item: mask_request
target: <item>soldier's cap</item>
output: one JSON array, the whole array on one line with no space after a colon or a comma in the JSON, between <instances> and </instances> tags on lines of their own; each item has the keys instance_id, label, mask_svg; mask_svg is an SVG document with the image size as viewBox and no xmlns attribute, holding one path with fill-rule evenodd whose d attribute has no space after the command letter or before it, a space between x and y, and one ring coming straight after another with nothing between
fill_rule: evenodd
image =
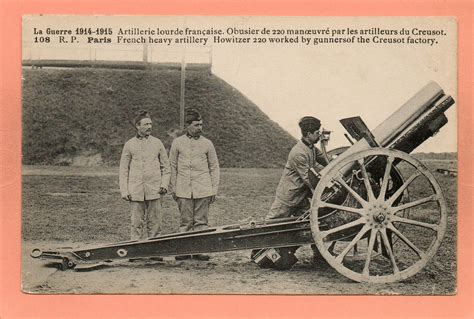
<instances>
[{"instance_id":1,"label":"soldier's cap","mask_svg":"<svg viewBox=\"0 0 474 319\"><path fill-rule=\"evenodd\" d=\"M316 130L320 128L321 124L320 120L314 117L310 116L305 116L299 120L298 124L300 128L310 129L314 129Z\"/></svg>"},{"instance_id":2,"label":"soldier's cap","mask_svg":"<svg viewBox=\"0 0 474 319\"><path fill-rule=\"evenodd\" d=\"M148 111L144 110L141 110L137 111L135 116L134 119L134 124L137 125L142 119L146 118L150 118L150 115Z\"/></svg>"},{"instance_id":3,"label":"soldier's cap","mask_svg":"<svg viewBox=\"0 0 474 319\"><path fill-rule=\"evenodd\" d=\"M200 114L197 110L192 108L189 108L185 110L185 122L187 123L191 123L194 121L199 121L202 119Z\"/></svg>"}]
</instances>

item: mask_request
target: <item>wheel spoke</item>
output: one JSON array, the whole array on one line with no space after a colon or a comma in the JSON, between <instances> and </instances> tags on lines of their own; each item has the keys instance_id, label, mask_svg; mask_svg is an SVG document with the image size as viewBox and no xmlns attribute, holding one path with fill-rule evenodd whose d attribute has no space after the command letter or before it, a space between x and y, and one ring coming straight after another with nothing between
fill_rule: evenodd
<instances>
[{"instance_id":1,"label":"wheel spoke","mask_svg":"<svg viewBox=\"0 0 474 319\"><path fill-rule=\"evenodd\" d=\"M365 215L363 210L359 208L355 208L346 206L343 206L326 202L321 202L320 207L326 207L347 212L355 213L361 216L365 216Z\"/></svg>"},{"instance_id":2,"label":"wheel spoke","mask_svg":"<svg viewBox=\"0 0 474 319\"><path fill-rule=\"evenodd\" d=\"M433 229L431 230L438 231L439 226L436 224L432 224L418 221L402 217L398 216L393 216L392 218L392 222L397 222L414 225L419 226L426 228Z\"/></svg>"},{"instance_id":3,"label":"wheel spoke","mask_svg":"<svg viewBox=\"0 0 474 319\"><path fill-rule=\"evenodd\" d=\"M361 168L361 171L366 189L367 191L368 201L374 201L375 198L372 187L371 188L370 181L368 175L363 159L362 159L358 161Z\"/></svg>"},{"instance_id":4,"label":"wheel spoke","mask_svg":"<svg viewBox=\"0 0 474 319\"><path fill-rule=\"evenodd\" d=\"M384 175L380 192L379 197L379 199L385 200L385 195L388 187L388 183L390 174L392 168L392 164L394 160L394 157L391 156L387 158L387 163L385 169Z\"/></svg>"},{"instance_id":5,"label":"wheel spoke","mask_svg":"<svg viewBox=\"0 0 474 319\"><path fill-rule=\"evenodd\" d=\"M437 195L434 195L418 200L398 206L393 207L395 213L396 212L401 211L407 209L415 207L425 203L435 201L438 199Z\"/></svg>"},{"instance_id":6,"label":"wheel spoke","mask_svg":"<svg viewBox=\"0 0 474 319\"><path fill-rule=\"evenodd\" d=\"M420 257L420 259L424 258L425 255L423 251L422 251L417 247L396 228L392 225L391 224L387 226L391 231L395 233L396 237L397 236L410 248Z\"/></svg>"},{"instance_id":7,"label":"wheel spoke","mask_svg":"<svg viewBox=\"0 0 474 319\"><path fill-rule=\"evenodd\" d=\"M400 271L399 270L396 264L394 255L392 249L392 248L390 245L388 237L385 229L382 229L380 232L387 252L389 255L391 263L393 268L394 274L396 274Z\"/></svg>"},{"instance_id":8,"label":"wheel spoke","mask_svg":"<svg viewBox=\"0 0 474 319\"><path fill-rule=\"evenodd\" d=\"M377 230L372 230L370 236L367 251L367 255L364 268L362 274L365 276L369 276L369 268L372 251L374 247L376 236L377 238Z\"/></svg>"},{"instance_id":9,"label":"wheel spoke","mask_svg":"<svg viewBox=\"0 0 474 319\"><path fill-rule=\"evenodd\" d=\"M395 201L403 192L417 177L421 175L421 174L418 170L417 172L410 176L398 190L390 197L388 201L387 201L389 205L392 205Z\"/></svg>"},{"instance_id":10,"label":"wheel spoke","mask_svg":"<svg viewBox=\"0 0 474 319\"><path fill-rule=\"evenodd\" d=\"M359 202L363 207L367 203L360 195L356 193L354 189L353 189L345 182L341 176L337 175L335 178L337 182L338 182Z\"/></svg>"},{"instance_id":11,"label":"wheel spoke","mask_svg":"<svg viewBox=\"0 0 474 319\"><path fill-rule=\"evenodd\" d=\"M353 221L339 226L329 230L321 232L321 236L323 239L327 236L334 233L359 225L364 223L365 219L366 218L360 218L358 219Z\"/></svg>"},{"instance_id":12,"label":"wheel spoke","mask_svg":"<svg viewBox=\"0 0 474 319\"><path fill-rule=\"evenodd\" d=\"M376 239L377 241L377 251L379 254L382 253L382 241L380 233L378 231Z\"/></svg>"},{"instance_id":13,"label":"wheel spoke","mask_svg":"<svg viewBox=\"0 0 474 319\"><path fill-rule=\"evenodd\" d=\"M347 254L362 237L370 228L366 225L364 225L364 226L360 231L345 248L336 258L336 262L341 263L342 263L343 259Z\"/></svg>"}]
</instances>

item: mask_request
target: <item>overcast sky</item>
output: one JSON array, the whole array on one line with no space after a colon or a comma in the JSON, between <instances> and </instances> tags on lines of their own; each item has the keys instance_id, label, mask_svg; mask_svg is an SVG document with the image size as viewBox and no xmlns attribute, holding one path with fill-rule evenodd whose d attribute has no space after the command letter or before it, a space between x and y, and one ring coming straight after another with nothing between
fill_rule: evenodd
<instances>
[{"instance_id":1,"label":"overcast sky","mask_svg":"<svg viewBox=\"0 0 474 319\"><path fill-rule=\"evenodd\" d=\"M376 27L384 30L399 29L445 30L447 35L439 37L436 45L423 44L417 45L395 44L375 45L346 44L342 45L328 44L309 45L297 44L279 45L265 44L225 44L186 45L188 63L200 59L205 62L212 55L212 72L235 87L257 105L273 120L295 137L299 138L298 119L306 115L312 115L321 119L325 128L333 131L329 149L348 144L343 135L345 131L337 120L352 116L361 116L370 129L374 128L430 81L436 81L446 93L456 98L456 21L450 18L354 18L288 17L284 18L270 17L139 17L104 17L74 18L43 17L24 20L23 36L24 40L23 58L37 58L73 56L83 59L125 59L140 60L142 45L84 45L59 47L55 44L32 45L31 29L33 25L45 27L49 26L62 27L81 25L108 25L113 27L170 28L175 27L206 28L236 28L244 30L250 28L300 29L349 28L360 30ZM456 105L446 112L449 123L433 138L421 145L416 151L429 152L456 151L456 115L457 109ZM156 46L152 47L152 58L157 58L158 54L171 56L170 60L180 61L182 46Z\"/></svg>"}]
</instances>

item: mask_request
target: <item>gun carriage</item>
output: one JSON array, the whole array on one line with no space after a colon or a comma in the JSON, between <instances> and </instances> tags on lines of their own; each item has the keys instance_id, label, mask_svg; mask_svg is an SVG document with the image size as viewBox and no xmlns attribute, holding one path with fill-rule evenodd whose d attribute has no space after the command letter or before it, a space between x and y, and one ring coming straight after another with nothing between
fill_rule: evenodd
<instances>
[{"instance_id":1,"label":"gun carriage","mask_svg":"<svg viewBox=\"0 0 474 319\"><path fill-rule=\"evenodd\" d=\"M158 256L170 256L242 250L252 250L252 260L262 267L289 269L296 261L295 252L301 245L314 245L327 263L344 276L358 282L385 283L406 279L420 271L435 254L445 233L447 221L447 207L441 188L432 173L419 161L408 153L438 132L448 121L444 113L455 102L434 81L427 85L371 132L359 117L343 119L342 124L355 141L352 146L339 148L325 153L328 164L319 173L313 172L312 179L315 183L311 207L309 211L298 217L248 222L241 224L221 226L193 232L169 234L141 241L129 241L97 246L43 250L36 248L31 251L31 258L54 259L63 269L74 268L103 261ZM324 151L327 137L323 139L322 147Z\"/></svg>"}]
</instances>

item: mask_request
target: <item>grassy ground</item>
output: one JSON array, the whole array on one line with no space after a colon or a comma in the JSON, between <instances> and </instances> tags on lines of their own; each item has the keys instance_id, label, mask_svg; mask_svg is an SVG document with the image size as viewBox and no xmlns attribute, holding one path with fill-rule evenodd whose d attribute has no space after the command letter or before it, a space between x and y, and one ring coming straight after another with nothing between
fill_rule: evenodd
<instances>
[{"instance_id":1,"label":"grassy ground","mask_svg":"<svg viewBox=\"0 0 474 319\"><path fill-rule=\"evenodd\" d=\"M101 176L55 175L27 175L23 177L23 240L49 240L87 242L108 242L129 239L129 215L128 204L120 199L117 170L103 170L110 173ZM224 169L220 188L218 201L212 206L209 218L212 225L220 225L231 224L248 217L263 218L273 199L274 191L281 172L276 169ZM178 228L179 216L177 206L170 196L166 196L164 202L164 233L176 232ZM74 174L73 169L62 168L64 174ZM84 169L81 169L80 175L84 175ZM97 173L97 169L89 169L92 171Z\"/></svg>"},{"instance_id":2,"label":"grassy ground","mask_svg":"<svg viewBox=\"0 0 474 319\"><path fill-rule=\"evenodd\" d=\"M400 283L384 285L364 285L353 283L331 269L322 271L313 269L309 247L298 252L300 260L290 272L278 272L260 269L249 262L248 252L232 252L220 254L207 264L178 264L167 262L160 266L140 265L135 268L117 268L109 272L101 271L95 275L86 275L79 273L58 273L47 282L32 287L24 284L33 291L44 293L95 293L139 292L146 293L184 293L180 282L189 276L196 281L196 286L184 292L195 293L271 293L336 294L341 293L358 294L362 293L379 294L453 294L456 288L456 228L457 210L455 178L436 174L446 197L448 206L448 226L444 240L436 255L423 270L416 275ZM23 215L22 234L25 250L38 243L56 246L66 243L106 243L127 240L129 236L129 218L128 205L119 198L117 169L109 169L60 167L25 167L23 179ZM281 173L281 169L223 169L218 200L211 208L209 217L211 225L221 225L234 224L249 217L262 219L270 206ZM175 232L178 228L178 211L176 205L168 195L165 199L164 233ZM118 276L125 278L138 276L137 269L141 269L139 282L106 284L101 280L112 280ZM96 286L87 286L82 279L88 276L95 276ZM150 284L157 278L168 281L168 285L160 281L158 286ZM199 280L193 275L204 276L206 284ZM237 274L241 283L234 281ZM432 162L433 168L438 166Z\"/></svg>"}]
</instances>

